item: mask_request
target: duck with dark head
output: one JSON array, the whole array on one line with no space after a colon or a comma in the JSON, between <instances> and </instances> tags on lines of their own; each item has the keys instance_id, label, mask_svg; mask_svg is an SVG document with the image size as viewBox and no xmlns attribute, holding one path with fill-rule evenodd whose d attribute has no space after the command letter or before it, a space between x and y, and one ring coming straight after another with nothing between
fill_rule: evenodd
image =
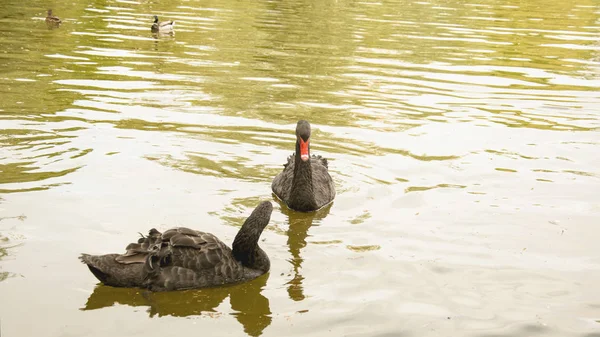
<instances>
[{"instance_id":1,"label":"duck with dark head","mask_svg":"<svg viewBox=\"0 0 600 337\"><path fill-rule=\"evenodd\" d=\"M272 189L275 195L283 201L291 209L304 212L314 211L332 202L335 196L335 187L332 179L328 172L328 160L320 156L310 155L310 147L311 127L308 121L302 120L297 122L296 133L296 150L294 155L289 157L287 162L284 166L284 170L276 176L272 183Z\"/></svg>"},{"instance_id":2,"label":"duck with dark head","mask_svg":"<svg viewBox=\"0 0 600 337\"><path fill-rule=\"evenodd\" d=\"M154 19L153 24L151 27L151 31L154 33L172 33L175 23L174 21L162 21L164 22L159 21L158 16L154 14Z\"/></svg>"}]
</instances>

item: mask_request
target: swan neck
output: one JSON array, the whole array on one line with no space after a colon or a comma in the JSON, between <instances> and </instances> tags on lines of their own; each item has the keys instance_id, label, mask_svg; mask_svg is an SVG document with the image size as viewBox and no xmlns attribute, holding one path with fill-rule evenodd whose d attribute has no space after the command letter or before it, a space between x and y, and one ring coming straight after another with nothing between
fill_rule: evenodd
<instances>
[{"instance_id":1,"label":"swan neck","mask_svg":"<svg viewBox=\"0 0 600 337\"><path fill-rule=\"evenodd\" d=\"M232 245L232 252L235 259L241 262L243 266L255 269L260 269L269 268L270 264L266 254L258 245L258 241L264 229L269 222L272 208L264 210L257 208L246 220L237 234Z\"/></svg>"},{"instance_id":2,"label":"swan neck","mask_svg":"<svg viewBox=\"0 0 600 337\"><path fill-rule=\"evenodd\" d=\"M289 206L294 209L303 211L314 210L316 207L316 203L314 193L311 158L310 157L310 147L309 150L309 159L305 161L302 160L300 154L300 145L298 141L296 143L296 149L294 167L294 172L290 194L290 202Z\"/></svg>"}]
</instances>

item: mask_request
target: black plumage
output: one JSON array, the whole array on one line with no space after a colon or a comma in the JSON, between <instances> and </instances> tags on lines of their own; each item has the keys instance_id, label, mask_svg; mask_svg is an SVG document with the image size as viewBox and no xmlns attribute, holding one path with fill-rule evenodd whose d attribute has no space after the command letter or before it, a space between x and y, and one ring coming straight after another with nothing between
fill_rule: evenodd
<instances>
[{"instance_id":1,"label":"black plumage","mask_svg":"<svg viewBox=\"0 0 600 337\"><path fill-rule=\"evenodd\" d=\"M288 162L284 165L284 169L274 179L272 183L272 190L278 198L282 200L291 209L299 211L307 212L316 210L332 202L336 195L334 183L328 171L328 160L320 156L310 155L310 136L311 134L310 125L307 121L301 120L297 123L296 134L297 138L296 143L296 150L294 154L288 158ZM302 143L305 148L301 149Z\"/></svg>"},{"instance_id":2,"label":"black plumage","mask_svg":"<svg viewBox=\"0 0 600 337\"><path fill-rule=\"evenodd\" d=\"M269 222L272 211L272 204L266 200L258 206L247 219L237 234L231 249L212 234L181 227L170 229L162 233L152 228L147 236L142 236L137 243L128 244L125 254L111 254L99 256L84 254L80 256L81 261L87 265L92 273L104 284L117 287L141 287L156 291L188 289L215 286L252 280L270 270L270 262L268 256L258 245L258 240L262 232Z\"/></svg>"}]
</instances>

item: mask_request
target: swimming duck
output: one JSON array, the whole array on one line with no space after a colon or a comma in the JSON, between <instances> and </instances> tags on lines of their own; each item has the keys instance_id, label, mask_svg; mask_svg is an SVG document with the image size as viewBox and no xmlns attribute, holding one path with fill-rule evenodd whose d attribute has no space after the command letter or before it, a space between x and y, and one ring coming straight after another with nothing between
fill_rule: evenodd
<instances>
[{"instance_id":1,"label":"swimming duck","mask_svg":"<svg viewBox=\"0 0 600 337\"><path fill-rule=\"evenodd\" d=\"M154 14L154 22L152 26L151 27L151 31L155 33L162 32L170 32L173 30L175 22L171 21L159 22L158 16Z\"/></svg>"},{"instance_id":2,"label":"swimming duck","mask_svg":"<svg viewBox=\"0 0 600 337\"><path fill-rule=\"evenodd\" d=\"M311 128L309 122L301 119L297 124L296 131L296 150L294 155L288 157L288 162L284 165L284 169L274 179L272 183L272 190L279 199L286 203L289 208L298 211L307 212L316 210L333 201L335 194L335 187L332 179L328 172L328 160L320 156L310 155L310 144Z\"/></svg>"},{"instance_id":3,"label":"swimming duck","mask_svg":"<svg viewBox=\"0 0 600 337\"><path fill-rule=\"evenodd\" d=\"M58 25L62 22L58 17L52 15L52 9L48 9L47 14L47 16L45 20L47 24Z\"/></svg>"},{"instance_id":4,"label":"swimming duck","mask_svg":"<svg viewBox=\"0 0 600 337\"><path fill-rule=\"evenodd\" d=\"M162 233L153 228L147 236L142 236L137 242L128 245L124 254L91 255L82 254L79 259L87 265L96 278L106 285L117 287L139 287L157 291L179 290L215 286L249 281L269 271L270 261L267 255L258 245L258 240L262 232L269 222L273 207L268 200L258 205L246 220L234 239L231 249L212 234L181 227L170 229Z\"/></svg>"}]
</instances>

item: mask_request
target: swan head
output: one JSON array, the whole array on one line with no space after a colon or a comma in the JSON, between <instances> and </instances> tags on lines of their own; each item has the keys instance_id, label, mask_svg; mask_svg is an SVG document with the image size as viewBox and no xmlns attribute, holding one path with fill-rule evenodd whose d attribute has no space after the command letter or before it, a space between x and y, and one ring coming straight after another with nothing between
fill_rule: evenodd
<instances>
[{"instance_id":1,"label":"swan head","mask_svg":"<svg viewBox=\"0 0 600 337\"><path fill-rule=\"evenodd\" d=\"M309 145L311 132L311 128L309 122L305 120L300 120L297 124L296 132L297 140L300 150L300 156L302 161L306 161L310 159L309 150Z\"/></svg>"}]
</instances>

